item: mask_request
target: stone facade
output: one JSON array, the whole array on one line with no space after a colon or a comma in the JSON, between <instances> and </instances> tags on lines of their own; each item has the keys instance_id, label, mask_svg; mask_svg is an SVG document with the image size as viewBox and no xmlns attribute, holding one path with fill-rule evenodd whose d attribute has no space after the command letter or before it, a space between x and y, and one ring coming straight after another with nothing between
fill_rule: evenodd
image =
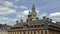
<instances>
[{"instance_id":1,"label":"stone facade","mask_svg":"<svg viewBox=\"0 0 60 34\"><path fill-rule=\"evenodd\" d=\"M9 30L11 26L10 26L6 24L0 24L0 34L8 34L8 28Z\"/></svg>"},{"instance_id":2,"label":"stone facade","mask_svg":"<svg viewBox=\"0 0 60 34\"><path fill-rule=\"evenodd\" d=\"M27 22L23 22L22 18L19 24L17 20L16 23L10 30L8 30L8 34L60 34L60 25L52 22L52 19L46 18L44 15L43 19L40 20L37 16L37 14L35 10L35 6L33 4L32 11L33 12L29 12L28 17L26 21Z\"/></svg>"}]
</instances>

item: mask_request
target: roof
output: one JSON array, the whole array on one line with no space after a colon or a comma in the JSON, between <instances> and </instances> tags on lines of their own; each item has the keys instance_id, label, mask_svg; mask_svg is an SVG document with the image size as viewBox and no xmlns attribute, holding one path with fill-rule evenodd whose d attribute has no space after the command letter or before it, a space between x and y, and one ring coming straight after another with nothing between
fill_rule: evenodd
<instances>
[{"instance_id":1,"label":"roof","mask_svg":"<svg viewBox=\"0 0 60 34\"><path fill-rule=\"evenodd\" d=\"M21 22L19 23L14 25L13 27L18 27L26 25L26 23L25 22Z\"/></svg>"},{"instance_id":2,"label":"roof","mask_svg":"<svg viewBox=\"0 0 60 34\"><path fill-rule=\"evenodd\" d=\"M58 30L60 31L59 28L60 30L60 25L57 24L46 20L44 21L42 18L41 20L37 20L30 23L28 26L40 25L44 25L44 26L37 28L28 28L30 27L20 29L20 28L16 30L27 30L38 29L49 29L47 28ZM18 27L22 26L23 27L25 25L27 25L26 22L21 22L19 23L14 25L13 27Z\"/></svg>"},{"instance_id":3,"label":"roof","mask_svg":"<svg viewBox=\"0 0 60 34\"><path fill-rule=\"evenodd\" d=\"M41 21L43 20L37 20L32 22L28 25L38 25L45 24Z\"/></svg>"},{"instance_id":4,"label":"roof","mask_svg":"<svg viewBox=\"0 0 60 34\"><path fill-rule=\"evenodd\" d=\"M5 30L7 30L11 28L11 26L6 24L1 24L0 27L0 29Z\"/></svg>"}]
</instances>

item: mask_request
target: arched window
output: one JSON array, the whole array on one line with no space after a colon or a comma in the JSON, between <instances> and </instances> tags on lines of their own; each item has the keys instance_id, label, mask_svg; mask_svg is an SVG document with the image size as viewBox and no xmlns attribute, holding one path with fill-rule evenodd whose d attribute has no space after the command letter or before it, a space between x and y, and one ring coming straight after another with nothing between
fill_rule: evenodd
<instances>
[{"instance_id":1,"label":"arched window","mask_svg":"<svg viewBox=\"0 0 60 34\"><path fill-rule=\"evenodd\" d=\"M36 31L34 31L34 34L36 34Z\"/></svg>"},{"instance_id":2,"label":"arched window","mask_svg":"<svg viewBox=\"0 0 60 34\"><path fill-rule=\"evenodd\" d=\"M25 31L23 31L23 34L25 34Z\"/></svg>"},{"instance_id":3,"label":"arched window","mask_svg":"<svg viewBox=\"0 0 60 34\"><path fill-rule=\"evenodd\" d=\"M41 31L41 34L43 34L43 31Z\"/></svg>"},{"instance_id":4,"label":"arched window","mask_svg":"<svg viewBox=\"0 0 60 34\"><path fill-rule=\"evenodd\" d=\"M38 33L39 34L40 34L39 30Z\"/></svg>"},{"instance_id":5,"label":"arched window","mask_svg":"<svg viewBox=\"0 0 60 34\"><path fill-rule=\"evenodd\" d=\"M47 34L47 31L45 31L45 34Z\"/></svg>"}]
</instances>

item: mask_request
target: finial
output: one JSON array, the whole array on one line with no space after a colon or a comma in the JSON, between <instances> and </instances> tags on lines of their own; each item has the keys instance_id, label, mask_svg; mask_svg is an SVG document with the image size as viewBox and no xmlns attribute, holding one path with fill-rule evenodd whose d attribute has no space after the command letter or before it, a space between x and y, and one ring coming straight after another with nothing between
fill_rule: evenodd
<instances>
[{"instance_id":1,"label":"finial","mask_svg":"<svg viewBox=\"0 0 60 34\"><path fill-rule=\"evenodd\" d=\"M23 22L22 16L21 18L21 22Z\"/></svg>"},{"instance_id":2,"label":"finial","mask_svg":"<svg viewBox=\"0 0 60 34\"><path fill-rule=\"evenodd\" d=\"M18 24L18 20L17 19L16 24Z\"/></svg>"},{"instance_id":3,"label":"finial","mask_svg":"<svg viewBox=\"0 0 60 34\"><path fill-rule=\"evenodd\" d=\"M32 8L35 8L35 5L33 4Z\"/></svg>"},{"instance_id":4,"label":"finial","mask_svg":"<svg viewBox=\"0 0 60 34\"><path fill-rule=\"evenodd\" d=\"M30 11L29 10L29 15L31 15Z\"/></svg>"},{"instance_id":5,"label":"finial","mask_svg":"<svg viewBox=\"0 0 60 34\"><path fill-rule=\"evenodd\" d=\"M30 10L29 13L30 15Z\"/></svg>"},{"instance_id":6,"label":"finial","mask_svg":"<svg viewBox=\"0 0 60 34\"><path fill-rule=\"evenodd\" d=\"M47 18L45 17L47 16L43 16L43 19Z\"/></svg>"},{"instance_id":7,"label":"finial","mask_svg":"<svg viewBox=\"0 0 60 34\"><path fill-rule=\"evenodd\" d=\"M21 19L22 21L22 17L21 15Z\"/></svg>"}]
</instances>

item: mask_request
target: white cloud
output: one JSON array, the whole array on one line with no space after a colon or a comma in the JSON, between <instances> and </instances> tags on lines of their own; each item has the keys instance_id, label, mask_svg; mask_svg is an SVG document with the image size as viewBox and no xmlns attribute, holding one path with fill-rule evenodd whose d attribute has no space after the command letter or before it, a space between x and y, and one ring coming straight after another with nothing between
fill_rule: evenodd
<instances>
[{"instance_id":1,"label":"white cloud","mask_svg":"<svg viewBox=\"0 0 60 34\"><path fill-rule=\"evenodd\" d=\"M22 13L25 15L29 15L28 14L30 10L26 10Z\"/></svg>"},{"instance_id":2,"label":"white cloud","mask_svg":"<svg viewBox=\"0 0 60 34\"><path fill-rule=\"evenodd\" d=\"M0 6L0 14L3 15L13 14L17 12L15 11L17 10L11 9L7 7Z\"/></svg>"},{"instance_id":3,"label":"white cloud","mask_svg":"<svg viewBox=\"0 0 60 34\"><path fill-rule=\"evenodd\" d=\"M17 8L19 7L15 5L14 7Z\"/></svg>"},{"instance_id":4,"label":"white cloud","mask_svg":"<svg viewBox=\"0 0 60 34\"><path fill-rule=\"evenodd\" d=\"M15 17L20 18L22 18L20 17L24 18L24 15L18 15Z\"/></svg>"},{"instance_id":5,"label":"white cloud","mask_svg":"<svg viewBox=\"0 0 60 34\"><path fill-rule=\"evenodd\" d=\"M60 12L54 12L56 13L51 13L49 16L49 18L53 19L55 21L60 21Z\"/></svg>"},{"instance_id":6,"label":"white cloud","mask_svg":"<svg viewBox=\"0 0 60 34\"><path fill-rule=\"evenodd\" d=\"M1 1L1 5L2 4L7 7L10 7L17 8L19 7L12 2L8 1Z\"/></svg>"},{"instance_id":7,"label":"white cloud","mask_svg":"<svg viewBox=\"0 0 60 34\"><path fill-rule=\"evenodd\" d=\"M54 23L56 23L56 21L51 21Z\"/></svg>"},{"instance_id":8,"label":"white cloud","mask_svg":"<svg viewBox=\"0 0 60 34\"><path fill-rule=\"evenodd\" d=\"M18 1L20 0L16 0L14 1Z\"/></svg>"},{"instance_id":9,"label":"white cloud","mask_svg":"<svg viewBox=\"0 0 60 34\"><path fill-rule=\"evenodd\" d=\"M20 17L24 18L27 17L27 16L29 12L30 11L31 13L31 10L23 10L25 11L23 12L18 12L18 15L17 13L16 18L22 18ZM40 13L38 12L40 11L36 10L37 13Z\"/></svg>"},{"instance_id":10,"label":"white cloud","mask_svg":"<svg viewBox=\"0 0 60 34\"><path fill-rule=\"evenodd\" d=\"M52 13L48 16L51 18L60 18L60 12L55 12L57 13Z\"/></svg>"},{"instance_id":11,"label":"white cloud","mask_svg":"<svg viewBox=\"0 0 60 34\"><path fill-rule=\"evenodd\" d=\"M12 2L6 1L4 2L4 6L13 6L14 4Z\"/></svg>"},{"instance_id":12,"label":"white cloud","mask_svg":"<svg viewBox=\"0 0 60 34\"><path fill-rule=\"evenodd\" d=\"M25 6L21 5L20 8L25 9L29 9Z\"/></svg>"},{"instance_id":13,"label":"white cloud","mask_svg":"<svg viewBox=\"0 0 60 34\"><path fill-rule=\"evenodd\" d=\"M43 13L39 15L39 18L42 19L44 15L45 16L47 17L47 13Z\"/></svg>"},{"instance_id":14,"label":"white cloud","mask_svg":"<svg viewBox=\"0 0 60 34\"><path fill-rule=\"evenodd\" d=\"M6 17L0 17L0 24L5 24L5 23L9 25L13 25L17 22L15 21L19 19L15 19Z\"/></svg>"},{"instance_id":15,"label":"white cloud","mask_svg":"<svg viewBox=\"0 0 60 34\"><path fill-rule=\"evenodd\" d=\"M28 15L29 11L32 12L31 10L24 10L23 14L26 15ZM39 13L38 9L37 11L36 9L37 15Z\"/></svg>"}]
</instances>

